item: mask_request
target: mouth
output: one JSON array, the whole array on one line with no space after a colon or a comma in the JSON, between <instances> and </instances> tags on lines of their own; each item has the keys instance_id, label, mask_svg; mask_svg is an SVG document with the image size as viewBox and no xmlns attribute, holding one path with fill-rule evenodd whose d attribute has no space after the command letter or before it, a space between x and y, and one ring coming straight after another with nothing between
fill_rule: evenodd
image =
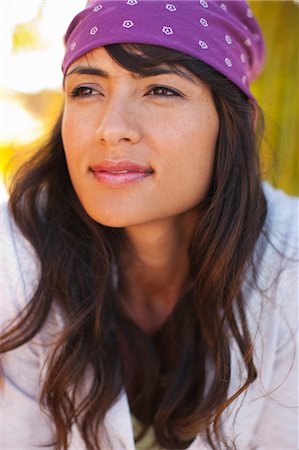
<instances>
[{"instance_id":1,"label":"mouth","mask_svg":"<svg viewBox=\"0 0 299 450\"><path fill-rule=\"evenodd\" d=\"M154 172L152 168L132 161L113 161L105 160L97 164L90 167L90 170L96 180L107 186L112 187L119 187L138 182L142 181L147 178L151 176Z\"/></svg>"}]
</instances>

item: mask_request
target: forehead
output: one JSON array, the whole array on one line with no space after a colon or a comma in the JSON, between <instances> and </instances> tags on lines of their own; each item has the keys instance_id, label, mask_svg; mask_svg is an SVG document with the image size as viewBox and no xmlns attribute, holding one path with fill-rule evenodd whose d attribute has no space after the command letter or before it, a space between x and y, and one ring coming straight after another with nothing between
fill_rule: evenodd
<instances>
[{"instance_id":1,"label":"forehead","mask_svg":"<svg viewBox=\"0 0 299 450\"><path fill-rule=\"evenodd\" d=\"M83 55L76 60L72 64L69 68L67 73L71 72L74 67L81 66L89 66L87 65L93 66L98 65L104 68L108 67L111 69L118 70L125 69L120 66L108 53L104 47L101 47L94 49Z\"/></svg>"},{"instance_id":2,"label":"forehead","mask_svg":"<svg viewBox=\"0 0 299 450\"><path fill-rule=\"evenodd\" d=\"M69 68L66 75L67 76L74 73L88 73L101 76L107 78L123 75L129 76L136 79L144 78L150 76L165 74L172 74L180 76L198 85L202 85L202 83L198 76L197 76L183 66L178 64L165 62L153 65L148 64L148 60L145 68L144 63L144 59L142 51L134 49L134 52L130 53L126 52L125 61L123 65L111 57L104 47L99 47L87 53L76 60ZM124 66L129 62L129 65L132 66L132 62L135 58L133 71ZM140 65L138 67L138 61Z\"/></svg>"}]
</instances>

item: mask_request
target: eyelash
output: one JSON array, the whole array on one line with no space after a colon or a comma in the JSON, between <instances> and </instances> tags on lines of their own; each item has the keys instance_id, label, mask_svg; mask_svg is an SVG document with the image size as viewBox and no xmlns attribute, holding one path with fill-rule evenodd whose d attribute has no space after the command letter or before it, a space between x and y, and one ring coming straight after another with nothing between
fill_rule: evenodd
<instances>
[{"instance_id":1,"label":"eyelash","mask_svg":"<svg viewBox=\"0 0 299 450\"><path fill-rule=\"evenodd\" d=\"M151 88L149 92L157 90L162 90L165 92L166 90L167 94L166 95L158 94L156 95L159 97L180 97L181 95L176 91L165 86L155 86ZM148 95L152 95L150 94L148 93ZM168 94L170 93L171 95Z\"/></svg>"},{"instance_id":2,"label":"eyelash","mask_svg":"<svg viewBox=\"0 0 299 450\"><path fill-rule=\"evenodd\" d=\"M91 88L87 86L82 86L74 88L71 92L70 95L70 96L76 98L86 98L90 97L95 94L93 94L90 92L93 91L95 92L95 89ZM85 90L89 91L89 94L85 95L83 95L83 91L87 91Z\"/></svg>"},{"instance_id":3,"label":"eyelash","mask_svg":"<svg viewBox=\"0 0 299 450\"><path fill-rule=\"evenodd\" d=\"M165 86L154 86L148 91L147 95L161 97L165 97L169 98L174 97L180 97L181 95L180 93L176 91ZM80 86L75 88L71 91L70 96L74 98L79 98L81 99L88 98L96 94L91 93L93 92L97 92L96 90L90 87L86 86ZM149 93L153 91L158 91L156 90L164 91L164 93L167 92L167 94L157 94L155 95ZM89 91L88 94L84 95L83 92L85 91Z\"/></svg>"}]
</instances>

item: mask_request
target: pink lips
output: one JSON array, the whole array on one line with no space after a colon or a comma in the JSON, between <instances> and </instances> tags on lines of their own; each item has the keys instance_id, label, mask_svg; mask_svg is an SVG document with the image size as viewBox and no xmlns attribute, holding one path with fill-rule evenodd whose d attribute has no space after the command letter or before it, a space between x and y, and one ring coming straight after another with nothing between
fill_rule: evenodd
<instances>
[{"instance_id":1,"label":"pink lips","mask_svg":"<svg viewBox=\"0 0 299 450\"><path fill-rule=\"evenodd\" d=\"M149 166L145 166L131 161L115 161L103 160L101 163L91 166L91 170L96 179L106 185L112 187L119 187L142 180L149 176L153 174L153 170Z\"/></svg>"}]
</instances>

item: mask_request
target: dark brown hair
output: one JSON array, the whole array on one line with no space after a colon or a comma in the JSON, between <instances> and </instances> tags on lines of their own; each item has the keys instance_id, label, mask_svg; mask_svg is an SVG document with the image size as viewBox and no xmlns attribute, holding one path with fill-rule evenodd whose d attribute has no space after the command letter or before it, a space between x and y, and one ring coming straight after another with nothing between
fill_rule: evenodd
<instances>
[{"instance_id":1,"label":"dark brown hair","mask_svg":"<svg viewBox=\"0 0 299 450\"><path fill-rule=\"evenodd\" d=\"M152 339L129 320L119 306L114 276L122 249L124 230L105 227L92 220L83 209L73 189L67 169L61 135L61 118L57 123L49 142L19 170L11 187L10 208L16 224L32 245L40 263L40 279L35 293L25 309L2 337L2 352L8 352L28 342L42 330L54 305L58 305L65 322L52 347L47 362L47 371L41 393L41 405L51 416L56 428L55 448L66 450L72 425L77 424L86 447L91 450L100 449L98 435L105 415L125 386L132 413L147 427L153 425L157 442L166 449L186 448L200 432L211 448L232 448L233 444L222 434L221 414L235 398L248 388L257 375L253 359L253 342L248 330L244 295L242 287L247 271L253 271L253 253L265 221L266 207L259 174L258 137L263 129L255 119L258 109L228 79L198 60L170 49L154 46L129 44L106 46L108 53L122 66L131 71L142 73L162 64L178 68L183 67L199 77L211 88L220 121L220 128L210 189L205 199L198 207L198 223L190 248L190 270L192 282L179 300L173 313L159 332ZM233 340L237 344L248 374L243 386L229 398L228 391L231 374L231 347ZM89 388L82 398L78 394L88 367L89 371Z\"/></svg>"}]
</instances>

